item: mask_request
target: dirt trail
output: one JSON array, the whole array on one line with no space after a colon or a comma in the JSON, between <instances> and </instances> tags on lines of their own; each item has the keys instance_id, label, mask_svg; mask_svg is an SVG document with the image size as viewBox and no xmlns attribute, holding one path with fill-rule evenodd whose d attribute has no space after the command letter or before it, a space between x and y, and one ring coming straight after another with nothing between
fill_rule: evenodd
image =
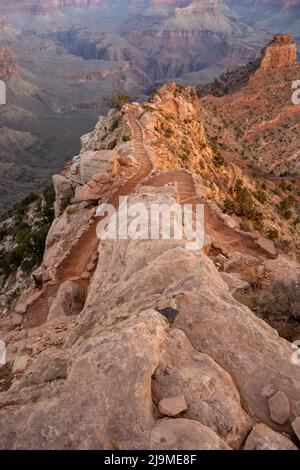
<instances>
[{"instance_id":1,"label":"dirt trail","mask_svg":"<svg viewBox=\"0 0 300 470\"><path fill-rule=\"evenodd\" d=\"M90 226L89 230L85 232L77 244L71 250L69 255L64 261L58 269L59 276L58 278L60 282L80 277L85 271L92 257L96 252L98 243L98 239L96 233L96 228L101 218L95 218L94 224ZM108 204L112 204L115 208L118 208L119 202L119 197L129 195L133 193L137 185L142 182L144 178L150 174L153 168L152 163L143 145L143 133L142 126L136 118L133 110L130 109L128 117L133 136L133 144L135 157L139 164L139 168L136 174L124 183L108 202Z\"/></svg>"},{"instance_id":2,"label":"dirt trail","mask_svg":"<svg viewBox=\"0 0 300 470\"><path fill-rule=\"evenodd\" d=\"M143 129L135 114L134 108L128 112L128 119L132 132L135 157L139 164L138 172L123 184L108 202L117 208L119 204L119 197L134 193L136 186L141 183L148 186L161 187L170 183L176 183L178 202L194 204L206 202L197 194L193 177L187 172L183 170L168 171L152 177L153 165L144 145ZM77 244L72 247L69 254L58 268L57 284L53 286L46 286L42 296L35 303L29 306L24 320L24 327L38 326L44 323L47 319L49 307L49 300L55 296L61 284L68 280L76 280L87 290L90 281L81 279L82 274L87 272L87 268L93 256L97 253L98 241L96 230L100 218L95 217L94 222L82 236ZM238 250L265 259L265 255L259 252L253 241L244 237L228 227L224 223L212 208L210 204L206 204L205 217L205 230L213 239L227 246L229 252Z\"/></svg>"},{"instance_id":3,"label":"dirt trail","mask_svg":"<svg viewBox=\"0 0 300 470\"><path fill-rule=\"evenodd\" d=\"M49 309L49 300L55 296L61 284L66 281L71 280L77 280L86 291L89 284L87 280L80 279L83 273L85 273L92 258L97 252L98 242L96 231L97 225L101 219L96 217L93 224L83 234L78 243L71 248L69 254L57 269L57 286L47 286L42 295L38 300L28 307L24 321L24 326L28 328L41 325L46 321ZM145 148L143 142L143 129L137 118L133 109L128 112L128 120L132 131L134 152L135 157L139 164L138 172L123 184L107 203L117 208L119 204L119 197L132 194L137 186L152 172L153 165Z\"/></svg>"},{"instance_id":4,"label":"dirt trail","mask_svg":"<svg viewBox=\"0 0 300 470\"><path fill-rule=\"evenodd\" d=\"M189 204L205 204L205 232L217 243L223 246L229 252L240 251L246 254L254 256L262 260L269 259L267 255L258 247L254 243L252 239L246 237L227 226L219 216L213 205L206 203L204 199L197 194L194 179L190 174L184 171L176 170L177 171L168 172L152 177L145 181L145 185L160 187L172 183L177 183L178 202Z\"/></svg>"}]
</instances>

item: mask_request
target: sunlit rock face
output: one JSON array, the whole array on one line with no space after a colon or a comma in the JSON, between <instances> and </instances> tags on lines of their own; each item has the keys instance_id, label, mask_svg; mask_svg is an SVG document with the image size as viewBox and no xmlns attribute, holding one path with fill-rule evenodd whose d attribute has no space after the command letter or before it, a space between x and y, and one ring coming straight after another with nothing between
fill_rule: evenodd
<instances>
[{"instance_id":1,"label":"sunlit rock face","mask_svg":"<svg viewBox=\"0 0 300 470\"><path fill-rule=\"evenodd\" d=\"M297 60L297 47L292 36L288 35L278 35L271 41L264 51L261 66L262 68L277 67L284 67L290 64L295 64Z\"/></svg>"}]
</instances>

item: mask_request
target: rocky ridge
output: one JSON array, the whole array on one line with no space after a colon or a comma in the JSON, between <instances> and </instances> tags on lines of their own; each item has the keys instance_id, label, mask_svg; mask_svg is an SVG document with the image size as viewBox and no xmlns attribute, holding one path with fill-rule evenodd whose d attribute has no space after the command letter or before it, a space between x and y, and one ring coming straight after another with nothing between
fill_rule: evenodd
<instances>
[{"instance_id":1,"label":"rocky ridge","mask_svg":"<svg viewBox=\"0 0 300 470\"><path fill-rule=\"evenodd\" d=\"M0 369L0 447L16 449L262 449L296 449L300 446L296 431L299 417L300 368L292 362L293 350L290 343L279 336L278 332L233 297L232 292L245 287L247 266L260 268L260 276L280 274L278 267L284 263L286 271L293 274L299 267L275 249L274 244L257 233L241 230L238 218L223 213L216 204L241 176L249 185L247 175L240 174L236 165L217 166L216 151L202 116L208 112L193 90L171 84L161 88L149 103L126 105L120 110L111 110L107 118L101 118L94 131L82 138L82 151L53 180L56 194L55 209L56 218L48 234L43 262L26 290L2 314L0 329L8 350L8 364ZM101 240L96 237L96 227L99 221L95 213L98 202L108 202L117 207L120 195L129 195L129 206L141 202L145 204L184 202L206 204L206 237L204 250L188 251L184 240Z\"/></svg>"}]
</instances>

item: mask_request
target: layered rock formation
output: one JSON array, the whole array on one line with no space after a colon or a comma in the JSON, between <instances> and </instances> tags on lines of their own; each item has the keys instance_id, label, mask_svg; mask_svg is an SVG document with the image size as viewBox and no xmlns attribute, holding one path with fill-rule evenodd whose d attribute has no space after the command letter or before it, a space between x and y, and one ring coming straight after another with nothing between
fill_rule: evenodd
<instances>
[{"instance_id":1,"label":"layered rock formation","mask_svg":"<svg viewBox=\"0 0 300 470\"><path fill-rule=\"evenodd\" d=\"M286 35L277 35L271 42L267 47L264 52L263 58L261 64L261 68L280 67L286 67L284 66L295 64L297 60L297 47L294 41L292 36Z\"/></svg>"},{"instance_id":2,"label":"layered rock formation","mask_svg":"<svg viewBox=\"0 0 300 470\"><path fill-rule=\"evenodd\" d=\"M248 153L254 152L256 156L252 164L268 173L284 176L293 175L297 176L299 172L298 163L298 141L296 124L299 108L293 105L291 100L293 83L300 72L299 65L296 61L297 53L296 45L290 36L281 35L276 37L263 51L262 58L251 64L219 78L211 85L198 88L199 97L209 93L221 96L228 93L228 97L216 101L217 105L225 120L229 119L233 126L241 135L237 137L245 151L246 142L252 143ZM229 101L236 107L235 114L227 113ZM207 103L211 100L207 99ZM268 138L271 134L272 138Z\"/></svg>"}]
</instances>

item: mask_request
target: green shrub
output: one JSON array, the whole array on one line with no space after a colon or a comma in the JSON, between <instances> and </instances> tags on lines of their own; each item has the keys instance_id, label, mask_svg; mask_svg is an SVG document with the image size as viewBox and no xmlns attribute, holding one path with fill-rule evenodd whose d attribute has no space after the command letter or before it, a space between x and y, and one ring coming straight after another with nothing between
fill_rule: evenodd
<instances>
[{"instance_id":1,"label":"green shrub","mask_svg":"<svg viewBox=\"0 0 300 470\"><path fill-rule=\"evenodd\" d=\"M282 213L282 214L284 218L284 219L289 220L292 218L292 212L289 210L287 210Z\"/></svg>"},{"instance_id":2,"label":"green shrub","mask_svg":"<svg viewBox=\"0 0 300 470\"><path fill-rule=\"evenodd\" d=\"M293 221L293 225L296 226L299 224L300 224L300 217L298 217Z\"/></svg>"},{"instance_id":3,"label":"green shrub","mask_svg":"<svg viewBox=\"0 0 300 470\"><path fill-rule=\"evenodd\" d=\"M123 135L122 138L123 142L129 142L131 140L131 136L127 134Z\"/></svg>"},{"instance_id":4,"label":"green shrub","mask_svg":"<svg viewBox=\"0 0 300 470\"><path fill-rule=\"evenodd\" d=\"M0 273L7 276L11 273L17 270L20 266L24 272L29 273L34 269L34 267L41 263L44 252L45 241L51 224L54 218L54 209L53 207L55 196L53 185L46 187L41 197L30 195L20 203L16 205L17 209L17 216L15 220L14 226L10 227L10 231L15 237L16 244L14 248L9 251L3 250L0 253ZM32 202L36 202L35 211L35 221L33 226L30 226L25 222L27 213L28 207Z\"/></svg>"},{"instance_id":5,"label":"green shrub","mask_svg":"<svg viewBox=\"0 0 300 470\"><path fill-rule=\"evenodd\" d=\"M254 218L255 214L254 203L253 197L249 189L245 188L240 189L242 190L237 194L236 200L238 207L237 209L238 215L249 218Z\"/></svg>"},{"instance_id":6,"label":"green shrub","mask_svg":"<svg viewBox=\"0 0 300 470\"><path fill-rule=\"evenodd\" d=\"M111 97L111 108L118 109L116 110L121 110L123 106L127 103L131 102L132 100L130 96L123 94L119 93L121 94L116 94Z\"/></svg>"},{"instance_id":7,"label":"green shrub","mask_svg":"<svg viewBox=\"0 0 300 470\"><path fill-rule=\"evenodd\" d=\"M289 196L279 202L279 209L283 217L288 220L292 217L292 214L291 209L295 207L296 203L295 198L294 200L293 196Z\"/></svg>"},{"instance_id":8,"label":"green shrub","mask_svg":"<svg viewBox=\"0 0 300 470\"><path fill-rule=\"evenodd\" d=\"M50 228L50 224L42 224L36 229L31 233L31 242L32 248L34 252L38 257L41 261L44 251L45 243L48 232Z\"/></svg>"},{"instance_id":9,"label":"green shrub","mask_svg":"<svg viewBox=\"0 0 300 470\"><path fill-rule=\"evenodd\" d=\"M63 211L67 209L71 202L72 197L70 196L65 196L63 199L61 204L61 208Z\"/></svg>"},{"instance_id":10,"label":"green shrub","mask_svg":"<svg viewBox=\"0 0 300 470\"><path fill-rule=\"evenodd\" d=\"M230 199L226 198L228 199L225 199L224 203L224 207L227 213L232 214L234 213L235 208L233 203Z\"/></svg>"},{"instance_id":11,"label":"green shrub","mask_svg":"<svg viewBox=\"0 0 300 470\"><path fill-rule=\"evenodd\" d=\"M274 240L278 239L279 235L279 233L277 229L273 228L271 229L269 229L267 235L269 239Z\"/></svg>"},{"instance_id":12,"label":"green shrub","mask_svg":"<svg viewBox=\"0 0 300 470\"><path fill-rule=\"evenodd\" d=\"M45 223L51 223L54 219L54 211L55 193L54 186L52 185L48 185L44 190L42 195L41 208L41 216L42 218Z\"/></svg>"},{"instance_id":13,"label":"green shrub","mask_svg":"<svg viewBox=\"0 0 300 470\"><path fill-rule=\"evenodd\" d=\"M171 138L173 135L174 134L173 130L169 127L168 127L164 129L164 134L166 138Z\"/></svg>"},{"instance_id":14,"label":"green shrub","mask_svg":"<svg viewBox=\"0 0 300 470\"><path fill-rule=\"evenodd\" d=\"M33 193L31 193L21 201L14 206L13 209L13 214L17 220L21 220L23 218L27 211L30 204L31 204L39 199L39 196Z\"/></svg>"},{"instance_id":15,"label":"green shrub","mask_svg":"<svg viewBox=\"0 0 300 470\"><path fill-rule=\"evenodd\" d=\"M111 125L110 126L109 131L112 132L116 129L118 128L120 122L120 118L118 118L120 117L116 118L113 120Z\"/></svg>"},{"instance_id":16,"label":"green shrub","mask_svg":"<svg viewBox=\"0 0 300 470\"><path fill-rule=\"evenodd\" d=\"M262 190L258 190L254 195L255 197L261 204L265 204L267 201L267 196L266 192Z\"/></svg>"},{"instance_id":17,"label":"green shrub","mask_svg":"<svg viewBox=\"0 0 300 470\"><path fill-rule=\"evenodd\" d=\"M1 228L0 226L0 242L9 234L8 230L6 226L2 226Z\"/></svg>"},{"instance_id":18,"label":"green shrub","mask_svg":"<svg viewBox=\"0 0 300 470\"><path fill-rule=\"evenodd\" d=\"M14 250L7 252L3 250L0 253L0 270L1 274L3 274L7 276L18 269L22 261L22 257L18 254L16 250Z\"/></svg>"},{"instance_id":19,"label":"green shrub","mask_svg":"<svg viewBox=\"0 0 300 470\"><path fill-rule=\"evenodd\" d=\"M213 158L213 162L216 167L220 168L224 166L225 162L224 158L219 154L215 154Z\"/></svg>"}]
</instances>

